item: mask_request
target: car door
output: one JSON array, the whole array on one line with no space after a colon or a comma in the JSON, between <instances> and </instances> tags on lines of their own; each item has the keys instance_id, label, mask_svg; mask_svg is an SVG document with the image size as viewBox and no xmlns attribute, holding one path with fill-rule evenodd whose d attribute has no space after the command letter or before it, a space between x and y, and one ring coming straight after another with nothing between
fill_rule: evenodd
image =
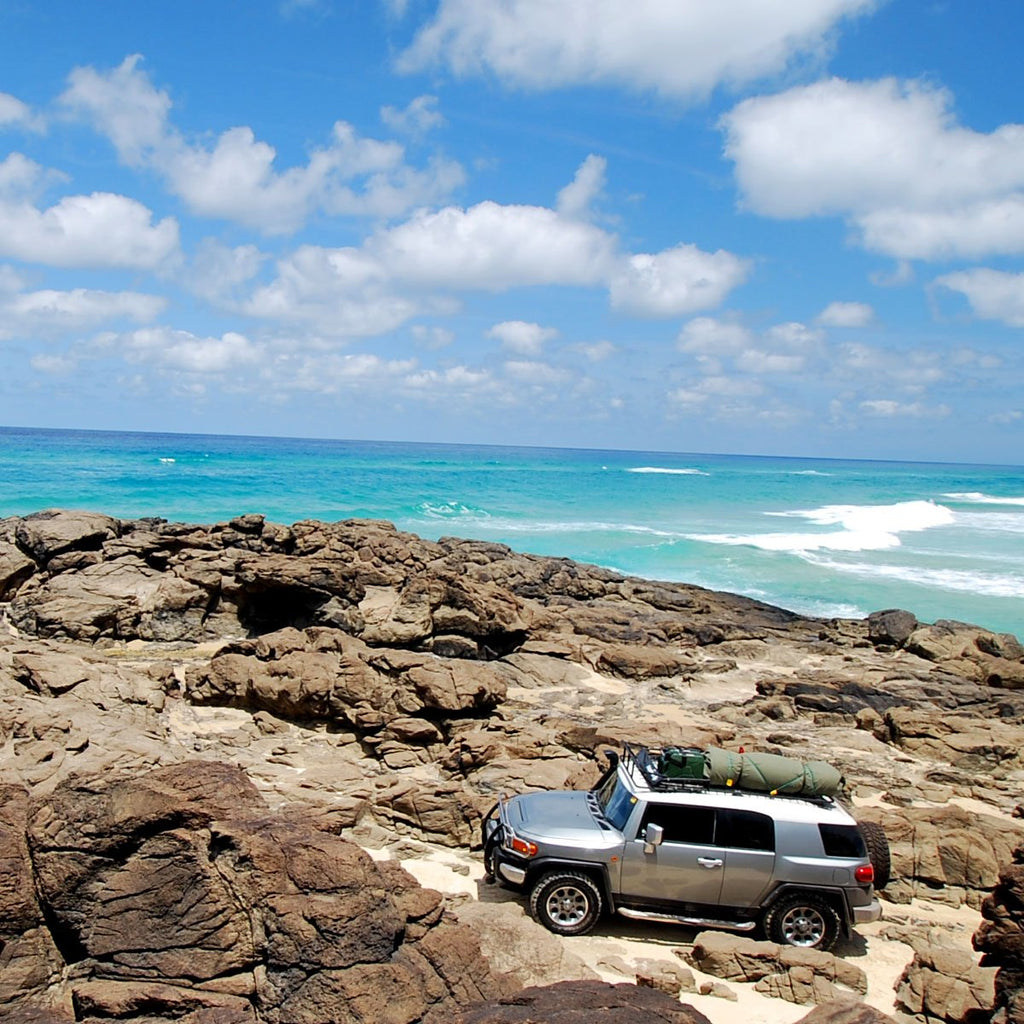
<instances>
[{"instance_id":1,"label":"car door","mask_svg":"<svg viewBox=\"0 0 1024 1024\"><path fill-rule=\"evenodd\" d=\"M725 860L722 849L714 844L715 808L649 801L641 812L635 835L625 843L620 880L620 898L625 902L657 904L678 903L714 905L718 903L723 881ZM662 842L653 846L644 842L647 824L661 825L664 831Z\"/></svg>"},{"instance_id":2,"label":"car door","mask_svg":"<svg viewBox=\"0 0 1024 1024\"><path fill-rule=\"evenodd\" d=\"M769 815L740 808L718 808L715 837L716 846L725 860L722 886L719 897L720 905L736 908L758 906L773 877L775 858L775 832L774 821Z\"/></svg>"}]
</instances>

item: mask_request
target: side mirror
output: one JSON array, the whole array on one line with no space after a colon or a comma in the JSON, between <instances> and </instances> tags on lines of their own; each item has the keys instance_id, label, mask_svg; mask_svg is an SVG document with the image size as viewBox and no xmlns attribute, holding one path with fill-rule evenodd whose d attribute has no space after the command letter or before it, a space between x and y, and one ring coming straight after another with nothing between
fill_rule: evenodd
<instances>
[{"instance_id":1,"label":"side mirror","mask_svg":"<svg viewBox=\"0 0 1024 1024\"><path fill-rule=\"evenodd\" d=\"M644 833L645 853L653 853L656 846L662 844L664 833L664 828L656 823L649 823L646 827Z\"/></svg>"}]
</instances>

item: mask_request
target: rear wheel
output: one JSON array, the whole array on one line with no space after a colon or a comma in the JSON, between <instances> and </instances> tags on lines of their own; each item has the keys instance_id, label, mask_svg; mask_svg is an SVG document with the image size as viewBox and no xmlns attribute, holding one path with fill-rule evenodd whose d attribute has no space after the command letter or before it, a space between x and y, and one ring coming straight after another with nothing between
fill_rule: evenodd
<instances>
[{"instance_id":1,"label":"rear wheel","mask_svg":"<svg viewBox=\"0 0 1024 1024\"><path fill-rule=\"evenodd\" d=\"M891 878L891 862L889 845L883 825L871 822L859 822L858 824L866 845L869 857L874 870L874 878L873 885L876 890L881 890L888 884Z\"/></svg>"},{"instance_id":2,"label":"rear wheel","mask_svg":"<svg viewBox=\"0 0 1024 1024\"><path fill-rule=\"evenodd\" d=\"M592 879L578 872L561 871L549 873L541 877L531 892L530 907L532 915L549 930L559 935L581 935L592 929L600 916L602 905L600 891Z\"/></svg>"},{"instance_id":3,"label":"rear wheel","mask_svg":"<svg viewBox=\"0 0 1024 1024\"><path fill-rule=\"evenodd\" d=\"M780 898L767 912L764 922L764 929L771 941L801 948L827 951L834 945L839 935L840 923L838 915L831 905L819 897L808 894L798 893Z\"/></svg>"}]
</instances>

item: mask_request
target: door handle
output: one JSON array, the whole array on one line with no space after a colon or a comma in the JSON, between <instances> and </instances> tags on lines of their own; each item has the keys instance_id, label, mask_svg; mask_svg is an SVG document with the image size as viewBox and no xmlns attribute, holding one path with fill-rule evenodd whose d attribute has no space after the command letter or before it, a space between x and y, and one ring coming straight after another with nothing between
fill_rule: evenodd
<instances>
[{"instance_id":1,"label":"door handle","mask_svg":"<svg viewBox=\"0 0 1024 1024\"><path fill-rule=\"evenodd\" d=\"M696 862L706 869L714 869L722 867L723 863L722 859L709 858L699 857Z\"/></svg>"}]
</instances>

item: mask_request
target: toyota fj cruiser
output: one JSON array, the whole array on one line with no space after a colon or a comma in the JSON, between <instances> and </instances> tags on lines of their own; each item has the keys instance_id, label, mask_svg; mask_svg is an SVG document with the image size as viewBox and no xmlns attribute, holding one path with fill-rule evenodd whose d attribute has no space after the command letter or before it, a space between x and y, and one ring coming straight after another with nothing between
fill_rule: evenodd
<instances>
[{"instance_id":1,"label":"toyota fj cruiser","mask_svg":"<svg viewBox=\"0 0 1024 1024\"><path fill-rule=\"evenodd\" d=\"M882 913L872 885L884 886L888 879L888 846L880 826L858 823L834 798L772 795L714 786L700 780L665 778L648 749L626 745L621 758L610 755L611 767L591 791L530 793L500 800L482 824L487 877L529 894L531 913L550 930L564 936L588 932L606 911L630 918L749 932L759 927L775 942L826 951L856 924L878 920Z\"/></svg>"}]
</instances>

